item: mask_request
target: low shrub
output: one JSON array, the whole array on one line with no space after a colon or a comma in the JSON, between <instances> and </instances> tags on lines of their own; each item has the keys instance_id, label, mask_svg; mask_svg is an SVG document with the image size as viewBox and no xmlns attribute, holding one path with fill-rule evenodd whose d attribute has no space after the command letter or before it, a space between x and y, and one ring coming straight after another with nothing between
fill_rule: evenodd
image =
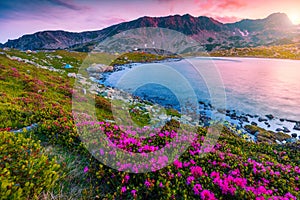
<instances>
[{"instance_id":1,"label":"low shrub","mask_svg":"<svg viewBox=\"0 0 300 200\"><path fill-rule=\"evenodd\" d=\"M42 149L39 142L25 137L21 134L17 134L10 132L0 132L0 195L1 199L37 199L38 196L43 190L46 191L52 188L55 182L59 177L59 171L60 167L53 159L51 160L42 153Z\"/></svg>"}]
</instances>

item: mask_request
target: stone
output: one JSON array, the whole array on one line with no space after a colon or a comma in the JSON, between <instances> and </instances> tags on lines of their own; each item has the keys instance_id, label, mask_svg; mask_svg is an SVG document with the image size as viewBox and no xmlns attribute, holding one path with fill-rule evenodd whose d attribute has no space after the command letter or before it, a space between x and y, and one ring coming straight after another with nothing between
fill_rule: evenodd
<instances>
[{"instance_id":1,"label":"stone","mask_svg":"<svg viewBox=\"0 0 300 200\"><path fill-rule=\"evenodd\" d=\"M257 123L253 121L252 120L251 125L257 126Z\"/></svg>"},{"instance_id":2,"label":"stone","mask_svg":"<svg viewBox=\"0 0 300 200\"><path fill-rule=\"evenodd\" d=\"M299 130L300 132L300 123L298 122L297 122L294 127L293 129L295 130Z\"/></svg>"},{"instance_id":3,"label":"stone","mask_svg":"<svg viewBox=\"0 0 300 200\"><path fill-rule=\"evenodd\" d=\"M255 116L248 114L245 115L251 118L253 118Z\"/></svg>"},{"instance_id":4,"label":"stone","mask_svg":"<svg viewBox=\"0 0 300 200\"><path fill-rule=\"evenodd\" d=\"M68 73L67 76L71 78L76 78L76 73Z\"/></svg>"},{"instance_id":5,"label":"stone","mask_svg":"<svg viewBox=\"0 0 300 200\"><path fill-rule=\"evenodd\" d=\"M297 120L292 120L286 119L286 121L293 123L297 123L295 124L299 123L300 123L300 122L295 121Z\"/></svg>"},{"instance_id":6,"label":"stone","mask_svg":"<svg viewBox=\"0 0 300 200\"><path fill-rule=\"evenodd\" d=\"M86 69L89 73L97 73L108 72L112 72L114 68L112 67L114 66L108 66L101 64L93 64Z\"/></svg>"},{"instance_id":7,"label":"stone","mask_svg":"<svg viewBox=\"0 0 300 200\"><path fill-rule=\"evenodd\" d=\"M297 138L297 134L296 133L292 133L291 135L293 138Z\"/></svg>"},{"instance_id":8,"label":"stone","mask_svg":"<svg viewBox=\"0 0 300 200\"><path fill-rule=\"evenodd\" d=\"M274 116L271 114L267 114L269 115L264 115L270 120L274 119Z\"/></svg>"},{"instance_id":9,"label":"stone","mask_svg":"<svg viewBox=\"0 0 300 200\"><path fill-rule=\"evenodd\" d=\"M241 122L245 122L249 123L249 121L247 117L245 116L241 116L240 119Z\"/></svg>"},{"instance_id":10,"label":"stone","mask_svg":"<svg viewBox=\"0 0 300 200\"><path fill-rule=\"evenodd\" d=\"M291 131L286 127L283 127L283 132L288 133Z\"/></svg>"},{"instance_id":11,"label":"stone","mask_svg":"<svg viewBox=\"0 0 300 200\"><path fill-rule=\"evenodd\" d=\"M278 141L280 140L275 140L277 144L283 145L282 144L282 142Z\"/></svg>"},{"instance_id":12,"label":"stone","mask_svg":"<svg viewBox=\"0 0 300 200\"><path fill-rule=\"evenodd\" d=\"M267 119L259 117L258 120L260 122L269 121Z\"/></svg>"}]
</instances>

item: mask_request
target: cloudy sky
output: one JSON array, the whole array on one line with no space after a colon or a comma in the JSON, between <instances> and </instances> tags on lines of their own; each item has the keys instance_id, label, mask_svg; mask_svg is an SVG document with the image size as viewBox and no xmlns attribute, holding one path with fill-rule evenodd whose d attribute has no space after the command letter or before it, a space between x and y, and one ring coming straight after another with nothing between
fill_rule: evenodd
<instances>
[{"instance_id":1,"label":"cloudy sky","mask_svg":"<svg viewBox=\"0 0 300 200\"><path fill-rule=\"evenodd\" d=\"M142 16L163 16L188 13L194 16L199 16L203 15L212 17L224 23L229 22L234 22L244 18L257 19L266 17L270 14L276 12L283 12L288 14L294 24L300 24L300 0L282 0L278 1L274 0L178 0L108 0L106 1L98 0L6 0L0 0L0 42L3 43L10 39L14 39L26 34L32 33L43 30L65 30L78 32L88 30L98 30L111 25L125 21L133 20Z\"/></svg>"}]
</instances>

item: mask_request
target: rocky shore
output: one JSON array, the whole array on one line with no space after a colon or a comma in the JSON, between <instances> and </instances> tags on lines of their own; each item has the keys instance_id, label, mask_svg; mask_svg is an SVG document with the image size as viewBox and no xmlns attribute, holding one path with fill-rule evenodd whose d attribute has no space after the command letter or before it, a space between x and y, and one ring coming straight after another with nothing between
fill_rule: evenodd
<instances>
[{"instance_id":1,"label":"rocky shore","mask_svg":"<svg viewBox=\"0 0 300 200\"><path fill-rule=\"evenodd\" d=\"M264 116L253 115L246 113L241 113L234 110L225 110L215 109L209 104L205 104L204 102L200 102L201 113L205 116L209 116L209 113L214 112L222 113L226 116L225 119L226 123L229 124L237 129L240 135L245 135L242 137L250 138L250 140L261 142L284 144L288 142L295 142L300 139L300 135L299 126L300 122L294 120L284 119L276 117L271 114L268 114Z\"/></svg>"},{"instance_id":2,"label":"rocky shore","mask_svg":"<svg viewBox=\"0 0 300 200\"><path fill-rule=\"evenodd\" d=\"M200 120L192 121L186 116L181 116L181 117L162 114L152 115L152 120L157 121L157 127L172 119L179 121L181 123L185 123L202 126L208 126L215 121L212 117L212 114L220 114L224 115L224 125L237 135L249 141L256 142L262 142L282 144L289 143L293 143L300 139L300 121L279 118L270 114L264 116L254 115L247 113L241 113L234 110L222 110L213 108L209 103L199 102L200 114ZM89 67L87 70L90 76L90 79L94 82L91 86L93 92L106 97L107 98L113 98L112 94L116 94L117 89L98 84L100 80L104 80L109 74L122 69L125 67L131 67L135 64L126 65L116 69L109 66L100 65ZM129 103L137 104L139 105L138 109L145 111L146 114L151 111L154 113L161 113L162 107L159 108L149 102L138 97L133 97L135 101ZM122 100L126 102L126 99Z\"/></svg>"},{"instance_id":3,"label":"rocky shore","mask_svg":"<svg viewBox=\"0 0 300 200\"><path fill-rule=\"evenodd\" d=\"M234 110L222 110L213 108L209 103L199 102L200 114L200 120L192 121L187 116L181 115L181 117L169 115L164 112L163 113L164 107L155 105L138 97L132 97L133 100L129 103L141 110L146 114L151 113L152 120L156 122L156 126L160 126L170 120L174 119L182 123L187 123L202 126L208 126L215 120L211 118L211 113L219 113L224 115L225 117L224 125L228 127L233 132L249 141L258 142L264 142L282 144L295 142L300 139L300 121L285 119L270 114L262 116L249 114L250 113L241 113ZM88 91L94 94L104 96L105 98L112 99L114 94L121 92L116 89L99 84L99 80L103 80L110 74L128 67L132 67L136 63L130 63L130 64L110 66L99 64L93 64L86 69L90 77L85 77L80 74L72 73L68 73L67 76L72 78L76 78L78 82L82 87L82 92L85 93ZM65 70L47 66L43 66L29 60L10 55L3 53L10 59L31 64L39 68L46 69L50 71L56 71L60 73L65 73ZM154 62L165 62L169 60L181 60L177 58L169 58L165 60L151 61Z\"/></svg>"}]
</instances>

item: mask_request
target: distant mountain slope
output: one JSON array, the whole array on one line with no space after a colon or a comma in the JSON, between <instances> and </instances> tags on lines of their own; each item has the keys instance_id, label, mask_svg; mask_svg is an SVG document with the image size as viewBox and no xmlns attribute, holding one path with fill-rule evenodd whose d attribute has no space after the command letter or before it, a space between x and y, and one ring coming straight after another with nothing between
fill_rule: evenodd
<instances>
[{"instance_id":1,"label":"distant mountain slope","mask_svg":"<svg viewBox=\"0 0 300 200\"><path fill-rule=\"evenodd\" d=\"M45 31L23 36L14 40L10 40L4 44L4 47L16 48L23 50L29 49L33 50L46 49L71 49L75 50L88 51L98 42L108 37L120 32L136 28L147 27L158 27L171 29L182 33L192 37L199 42L201 42L209 51L215 49L227 49L233 47L238 47L257 46L271 44L277 41L286 41L290 42L294 39L295 33L291 30L295 29L286 14L280 13L274 13L264 19L251 20L247 19L234 23L224 24L206 16L194 17L187 14L182 16L178 15L163 17L142 17L132 21L120 23L98 31L89 31L77 33L62 31Z\"/></svg>"},{"instance_id":2,"label":"distant mountain slope","mask_svg":"<svg viewBox=\"0 0 300 200\"><path fill-rule=\"evenodd\" d=\"M253 32L256 31L263 31L268 29L279 30L285 28L289 28L293 26L293 25L287 15L283 13L274 13L270 15L267 18L254 20L248 19L244 19L240 21L235 23L232 23L226 24L230 27L234 28L238 28L241 30L245 30Z\"/></svg>"}]
</instances>

